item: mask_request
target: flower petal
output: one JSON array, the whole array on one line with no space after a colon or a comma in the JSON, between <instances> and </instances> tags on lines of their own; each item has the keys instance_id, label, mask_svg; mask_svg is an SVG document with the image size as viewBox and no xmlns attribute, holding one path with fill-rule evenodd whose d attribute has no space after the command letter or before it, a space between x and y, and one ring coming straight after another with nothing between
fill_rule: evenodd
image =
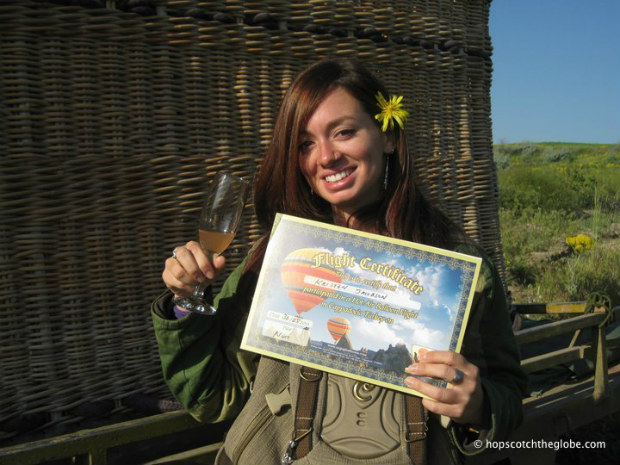
<instances>
[{"instance_id":1,"label":"flower petal","mask_svg":"<svg viewBox=\"0 0 620 465\"><path fill-rule=\"evenodd\" d=\"M377 92L376 98L381 109L383 110L384 108L387 104L387 102L381 92Z\"/></svg>"},{"instance_id":2,"label":"flower petal","mask_svg":"<svg viewBox=\"0 0 620 465\"><path fill-rule=\"evenodd\" d=\"M403 122L400 117L396 112L393 116L396 121L397 121L398 125L402 128L404 128L404 126Z\"/></svg>"}]
</instances>

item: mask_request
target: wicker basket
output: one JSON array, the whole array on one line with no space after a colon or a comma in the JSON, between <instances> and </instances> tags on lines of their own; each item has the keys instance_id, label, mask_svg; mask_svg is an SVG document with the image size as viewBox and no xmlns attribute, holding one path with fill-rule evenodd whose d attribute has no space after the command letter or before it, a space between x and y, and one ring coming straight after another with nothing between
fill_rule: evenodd
<instances>
[{"instance_id":1,"label":"wicker basket","mask_svg":"<svg viewBox=\"0 0 620 465\"><path fill-rule=\"evenodd\" d=\"M95 412L106 415L128 410L126 399L138 396L169 399L162 377L149 314L149 302L162 290L161 269L172 248L194 236L200 195L212 174L224 167L244 176L254 172L270 137L278 103L294 75L309 63L326 56L356 56L366 63L413 106L408 135L424 188L482 244L503 270L498 232L496 175L492 158L489 93L491 74L487 0L380 0L206 1L176 0L152 2L156 17L110 9L18 0L0 2L0 276L1 360L0 441L15 441L27 433L71 428ZM230 267L237 265L260 232L249 207L241 231L227 253Z\"/></svg>"}]
</instances>

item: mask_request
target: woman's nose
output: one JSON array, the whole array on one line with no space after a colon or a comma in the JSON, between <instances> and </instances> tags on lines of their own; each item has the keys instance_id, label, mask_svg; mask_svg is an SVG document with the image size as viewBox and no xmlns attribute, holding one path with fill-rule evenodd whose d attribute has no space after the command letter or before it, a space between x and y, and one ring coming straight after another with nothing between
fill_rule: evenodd
<instances>
[{"instance_id":1,"label":"woman's nose","mask_svg":"<svg viewBox=\"0 0 620 465\"><path fill-rule=\"evenodd\" d=\"M319 143L319 159L320 163L324 165L328 165L332 163L340 158L340 154L331 143L327 142Z\"/></svg>"}]
</instances>

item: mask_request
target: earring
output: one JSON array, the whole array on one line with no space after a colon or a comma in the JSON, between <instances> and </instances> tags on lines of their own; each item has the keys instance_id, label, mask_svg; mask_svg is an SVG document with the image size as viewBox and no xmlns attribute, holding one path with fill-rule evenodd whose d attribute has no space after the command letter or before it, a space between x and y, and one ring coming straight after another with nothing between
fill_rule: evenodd
<instances>
[{"instance_id":1,"label":"earring","mask_svg":"<svg viewBox=\"0 0 620 465\"><path fill-rule=\"evenodd\" d=\"M384 179L383 184L384 190L387 190L388 185L389 167L389 154L386 158L386 162Z\"/></svg>"}]
</instances>

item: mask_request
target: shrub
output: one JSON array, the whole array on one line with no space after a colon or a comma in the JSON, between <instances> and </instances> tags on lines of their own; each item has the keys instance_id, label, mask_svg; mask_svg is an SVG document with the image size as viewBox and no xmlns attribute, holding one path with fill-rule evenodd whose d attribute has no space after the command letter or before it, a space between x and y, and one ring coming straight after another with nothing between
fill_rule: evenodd
<instances>
[{"instance_id":1,"label":"shrub","mask_svg":"<svg viewBox=\"0 0 620 465\"><path fill-rule=\"evenodd\" d=\"M571 161L575 157L575 152L570 149L566 147L549 146L545 147L542 153L542 160L547 163L553 163L563 161Z\"/></svg>"},{"instance_id":2,"label":"shrub","mask_svg":"<svg viewBox=\"0 0 620 465\"><path fill-rule=\"evenodd\" d=\"M582 167L574 167L570 164L565 170L569 187L576 195L577 202L574 207L583 208L593 208L595 205L595 196L597 183L592 173L592 170Z\"/></svg>"},{"instance_id":3,"label":"shrub","mask_svg":"<svg viewBox=\"0 0 620 465\"><path fill-rule=\"evenodd\" d=\"M533 143L529 142L523 142L525 143L516 144L515 149L522 159L524 161L531 161L536 155L540 151L537 145Z\"/></svg>"},{"instance_id":4,"label":"shrub","mask_svg":"<svg viewBox=\"0 0 620 465\"><path fill-rule=\"evenodd\" d=\"M532 252L540 252L549 250L564 242L567 233L573 233L566 229L566 221L573 216L557 210L547 211L528 207L518 212L506 209L500 209L499 215L503 249L507 259L522 255L526 255Z\"/></svg>"},{"instance_id":5,"label":"shrub","mask_svg":"<svg viewBox=\"0 0 620 465\"><path fill-rule=\"evenodd\" d=\"M495 145L493 149L493 154L494 160L498 169L502 170L507 168L513 158L517 158L521 161L526 162L531 162L540 151L538 147L535 143L527 142L520 143L515 143L511 144L503 143Z\"/></svg>"},{"instance_id":6,"label":"shrub","mask_svg":"<svg viewBox=\"0 0 620 465\"><path fill-rule=\"evenodd\" d=\"M510 162L510 157L509 153L505 151L500 149L494 148L493 153L493 158L495 163L496 169L500 170L504 170L509 166Z\"/></svg>"},{"instance_id":7,"label":"shrub","mask_svg":"<svg viewBox=\"0 0 620 465\"><path fill-rule=\"evenodd\" d=\"M521 166L513 166L499 173L500 193L500 207L510 209L520 212L525 208L548 210L555 210L572 211L579 203L578 195L568 182L567 175L557 170L541 169L536 170Z\"/></svg>"},{"instance_id":8,"label":"shrub","mask_svg":"<svg viewBox=\"0 0 620 465\"><path fill-rule=\"evenodd\" d=\"M605 162L605 166L610 167L617 167L620 163L620 155L616 154L610 154Z\"/></svg>"},{"instance_id":9,"label":"shrub","mask_svg":"<svg viewBox=\"0 0 620 465\"><path fill-rule=\"evenodd\" d=\"M603 211L620 211L620 169L616 167L608 167L603 170L599 170L594 177L594 182L596 190L594 194L595 196L595 203L598 203Z\"/></svg>"},{"instance_id":10,"label":"shrub","mask_svg":"<svg viewBox=\"0 0 620 465\"><path fill-rule=\"evenodd\" d=\"M537 281L541 288L541 293L549 300L586 300L591 292L600 292L610 297L613 305L618 305L620 301L620 251L612 248L595 248L584 253L565 259L561 262L547 265L545 270L540 276Z\"/></svg>"}]
</instances>

